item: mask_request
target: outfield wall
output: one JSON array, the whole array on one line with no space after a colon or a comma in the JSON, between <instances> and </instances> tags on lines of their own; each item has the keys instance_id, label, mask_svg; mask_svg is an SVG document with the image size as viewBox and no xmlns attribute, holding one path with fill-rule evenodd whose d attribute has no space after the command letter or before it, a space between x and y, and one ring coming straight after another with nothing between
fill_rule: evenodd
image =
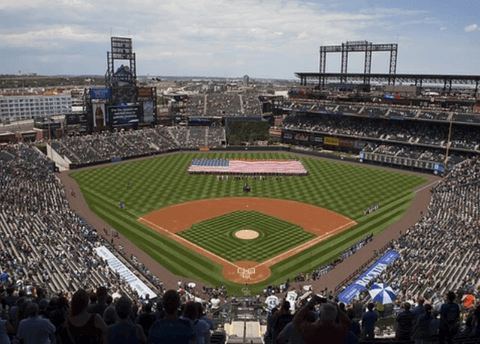
<instances>
[{"instance_id":1,"label":"outfield wall","mask_svg":"<svg viewBox=\"0 0 480 344\"><path fill-rule=\"evenodd\" d=\"M172 149L160 152L154 152L147 154L125 157L121 157L113 159L82 164L70 164L70 168L71 170L115 162L131 160L145 157L162 155L167 153L178 152L231 152L235 151L250 152L263 152L267 151L278 152L290 152L296 154L302 154L310 156L328 158L343 161L362 163L369 165L374 165L423 173L435 174L435 171L428 169L421 168L413 166L405 166L392 163L369 160L362 160L356 157L352 157L347 155L340 155L330 154L319 151L312 151L280 146L230 146L225 148L211 148L207 151L202 151L198 148L179 149L179 148Z\"/></svg>"}]
</instances>

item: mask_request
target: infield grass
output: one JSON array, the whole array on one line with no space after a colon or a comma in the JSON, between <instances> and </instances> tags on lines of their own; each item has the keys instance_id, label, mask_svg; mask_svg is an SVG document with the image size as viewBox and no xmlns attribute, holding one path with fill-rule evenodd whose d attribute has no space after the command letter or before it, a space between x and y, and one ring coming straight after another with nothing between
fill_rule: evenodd
<instances>
[{"instance_id":1,"label":"infield grass","mask_svg":"<svg viewBox=\"0 0 480 344\"><path fill-rule=\"evenodd\" d=\"M262 262L277 255L312 239L317 237L313 234L305 231L299 226L271 216L254 211L236 211L231 213L213 218L193 225L190 229L176 233L178 235L232 262L249 260L250 261ZM243 240L235 237L236 231L247 229L253 230L259 233L259 237L252 240Z\"/></svg>"},{"instance_id":2,"label":"infield grass","mask_svg":"<svg viewBox=\"0 0 480 344\"><path fill-rule=\"evenodd\" d=\"M356 221L358 225L336 236L273 266L269 280L250 287L253 293L270 283L283 283L286 278L302 271L307 272L339 256L340 252L368 234L377 234L401 217L406 212L414 197L412 190L428 180L421 176L314 158L298 157L309 171L309 176L276 180L272 178L263 181L248 179L252 191L246 195L243 191L244 181L228 180L218 181L214 175L189 175L185 172L191 160L196 157L222 158L283 159L292 158L293 154L285 153L181 153L76 172L70 174L77 182L91 210L173 273L202 281L210 285L226 284L231 293L238 293L242 286L230 282L221 275L221 266L154 231L138 222L138 218L155 210L172 205L202 199L228 197L264 197L293 200L318 206L337 212ZM376 203L380 204L380 209L364 217L363 210ZM117 204L121 201L127 206L125 211L120 210ZM130 189L125 188L128 181L131 185Z\"/></svg>"}]
</instances>

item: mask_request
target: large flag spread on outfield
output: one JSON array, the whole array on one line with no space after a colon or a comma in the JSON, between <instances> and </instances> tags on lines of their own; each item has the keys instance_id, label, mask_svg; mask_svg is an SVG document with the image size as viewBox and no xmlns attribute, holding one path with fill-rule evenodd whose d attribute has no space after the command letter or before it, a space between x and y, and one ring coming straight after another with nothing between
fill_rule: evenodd
<instances>
[{"instance_id":1,"label":"large flag spread on outfield","mask_svg":"<svg viewBox=\"0 0 480 344\"><path fill-rule=\"evenodd\" d=\"M193 173L244 174L284 174L307 175L308 173L301 161L290 159L268 159L264 160L252 159L215 159L197 158L192 160L188 170L189 173Z\"/></svg>"}]
</instances>

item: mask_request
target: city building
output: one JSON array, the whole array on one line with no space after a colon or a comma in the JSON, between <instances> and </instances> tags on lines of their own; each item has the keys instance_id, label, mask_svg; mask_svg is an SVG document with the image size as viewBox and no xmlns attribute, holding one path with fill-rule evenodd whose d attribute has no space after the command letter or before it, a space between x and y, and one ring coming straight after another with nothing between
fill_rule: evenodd
<instances>
[{"instance_id":1,"label":"city building","mask_svg":"<svg viewBox=\"0 0 480 344\"><path fill-rule=\"evenodd\" d=\"M243 82L244 86L247 86L248 88L249 84L249 77L248 75L244 75L243 78Z\"/></svg>"},{"instance_id":2,"label":"city building","mask_svg":"<svg viewBox=\"0 0 480 344\"><path fill-rule=\"evenodd\" d=\"M36 96L25 96L0 96L0 120L4 122L29 119L34 119L39 117L43 117L63 115L67 115L72 113L72 100L71 95L58 95L46 96L42 95Z\"/></svg>"}]
</instances>

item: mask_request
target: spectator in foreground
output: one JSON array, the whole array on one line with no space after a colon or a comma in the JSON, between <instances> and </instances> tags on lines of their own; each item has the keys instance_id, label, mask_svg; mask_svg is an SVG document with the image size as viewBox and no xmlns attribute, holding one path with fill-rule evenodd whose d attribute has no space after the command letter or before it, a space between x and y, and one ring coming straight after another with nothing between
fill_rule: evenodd
<instances>
[{"instance_id":1,"label":"spectator in foreground","mask_svg":"<svg viewBox=\"0 0 480 344\"><path fill-rule=\"evenodd\" d=\"M306 306L301 309L293 318L293 326L299 329L306 344L316 344L320 341L331 344L342 344L350 329L350 322L347 316L339 309L338 305L332 302L324 302L326 300L315 295ZM307 318L309 311L313 311L314 307L318 302L322 302L318 321L314 323L309 322Z\"/></svg>"},{"instance_id":2,"label":"spectator in foreground","mask_svg":"<svg viewBox=\"0 0 480 344\"><path fill-rule=\"evenodd\" d=\"M417 300L417 306L412 309L412 312L415 313L416 318L415 319L415 320L419 318L417 317L425 313L425 308L424 306L425 300L424 298L420 296Z\"/></svg>"},{"instance_id":3,"label":"spectator in foreground","mask_svg":"<svg viewBox=\"0 0 480 344\"><path fill-rule=\"evenodd\" d=\"M396 341L406 341L410 340L410 337L412 330L415 318L416 318L416 314L410 310L411 306L409 302L405 302L403 305L404 311L399 313L396 318L395 322L396 332Z\"/></svg>"},{"instance_id":4,"label":"spectator in foreground","mask_svg":"<svg viewBox=\"0 0 480 344\"><path fill-rule=\"evenodd\" d=\"M362 335L364 339L369 340L374 340L374 339L375 333L374 335L375 325L376 322L379 318L379 313L373 308L375 307L373 303L369 303L367 306L368 311L364 312L362 316Z\"/></svg>"},{"instance_id":5,"label":"spectator in foreground","mask_svg":"<svg viewBox=\"0 0 480 344\"><path fill-rule=\"evenodd\" d=\"M299 331L294 325L293 322L291 322L285 326L285 327L280 333L277 338L279 344L291 343L300 344L305 344L305 342L302 335ZM312 323L316 322L316 317L314 312L309 311L306 320Z\"/></svg>"},{"instance_id":6,"label":"spectator in foreground","mask_svg":"<svg viewBox=\"0 0 480 344\"><path fill-rule=\"evenodd\" d=\"M212 319L207 316L204 312L204 310L202 304L196 301L196 305L198 314L198 319L204 321L208 326L208 330L205 337L205 343L208 344L210 343L211 335L211 331L215 331L215 325Z\"/></svg>"},{"instance_id":7,"label":"spectator in foreground","mask_svg":"<svg viewBox=\"0 0 480 344\"><path fill-rule=\"evenodd\" d=\"M10 344L10 340L8 336L8 333L12 333L14 332L14 328L7 319L1 318L0 319L0 343L3 344Z\"/></svg>"},{"instance_id":8,"label":"spectator in foreground","mask_svg":"<svg viewBox=\"0 0 480 344\"><path fill-rule=\"evenodd\" d=\"M92 304L87 308L87 312L91 314L98 314L102 317L105 310L108 306L106 302L107 296L108 296L107 291L105 287L102 286L96 289L96 299L97 299L96 303Z\"/></svg>"},{"instance_id":9,"label":"spectator in foreground","mask_svg":"<svg viewBox=\"0 0 480 344\"><path fill-rule=\"evenodd\" d=\"M107 328L105 323L100 315L87 313L87 309L89 300L89 295L85 290L81 289L72 296L70 316L66 322L69 335L73 340L71 341L75 344L85 343L85 341L89 341L89 343L101 343L102 337L104 343L107 343L106 333L107 335Z\"/></svg>"},{"instance_id":10,"label":"spectator in foreground","mask_svg":"<svg viewBox=\"0 0 480 344\"><path fill-rule=\"evenodd\" d=\"M208 337L207 333L209 333L209 325L204 321L199 319L198 309L195 302L191 301L185 305L183 314L183 318L190 321L196 335L196 339L195 344L205 344L205 338Z\"/></svg>"},{"instance_id":11,"label":"spectator in foreground","mask_svg":"<svg viewBox=\"0 0 480 344\"><path fill-rule=\"evenodd\" d=\"M177 316L177 311L180 306L180 297L176 290L167 290L162 299L164 308L166 313L164 318L156 321L151 327L148 338L148 342L154 344L189 344L191 339L195 339L195 333L189 321L181 319Z\"/></svg>"},{"instance_id":12,"label":"spectator in foreground","mask_svg":"<svg viewBox=\"0 0 480 344\"><path fill-rule=\"evenodd\" d=\"M146 344L146 338L143 330L141 326L136 324L133 324L128 320L132 310L131 306L131 302L129 298L125 296L123 296L116 302L115 306L115 310L119 319L117 323L108 327L108 343L113 344Z\"/></svg>"},{"instance_id":13,"label":"spectator in foreground","mask_svg":"<svg viewBox=\"0 0 480 344\"><path fill-rule=\"evenodd\" d=\"M149 333L150 329L152 325L157 319L157 317L153 314L152 313L152 305L151 303L147 303L142 306L142 311L140 315L136 318L135 323L141 326L144 332L145 333Z\"/></svg>"},{"instance_id":14,"label":"spectator in foreground","mask_svg":"<svg viewBox=\"0 0 480 344\"><path fill-rule=\"evenodd\" d=\"M447 302L442 305L440 311L440 316L439 339L439 344L444 344L446 339L448 344L453 344L453 337L456 332L456 326L460 316L460 308L458 304L454 302L456 295L452 290L447 293Z\"/></svg>"},{"instance_id":15,"label":"spectator in foreground","mask_svg":"<svg viewBox=\"0 0 480 344\"><path fill-rule=\"evenodd\" d=\"M414 339L416 344L425 344L429 343L431 335L431 323L433 320L432 311L433 307L429 304L425 304L424 309L425 313L419 315L414 325L411 338Z\"/></svg>"},{"instance_id":16,"label":"spectator in foreground","mask_svg":"<svg viewBox=\"0 0 480 344\"><path fill-rule=\"evenodd\" d=\"M23 340L23 343L28 344L46 344L51 342L50 339L54 334L56 329L54 325L47 319L41 318L38 316L39 312L38 304L32 302L27 305L26 314L27 318L21 321L18 328L17 337L18 339Z\"/></svg>"},{"instance_id":17,"label":"spectator in foreground","mask_svg":"<svg viewBox=\"0 0 480 344\"><path fill-rule=\"evenodd\" d=\"M289 323L292 321L293 317L290 313L290 303L288 300L284 300L279 311L278 311L273 315L272 334L273 343L276 344L278 343L277 338L280 333L285 327Z\"/></svg>"},{"instance_id":18,"label":"spectator in foreground","mask_svg":"<svg viewBox=\"0 0 480 344\"><path fill-rule=\"evenodd\" d=\"M480 303L476 308L474 312L475 320L476 318L476 328L474 328L474 333L478 336L480 336Z\"/></svg>"},{"instance_id":19,"label":"spectator in foreground","mask_svg":"<svg viewBox=\"0 0 480 344\"><path fill-rule=\"evenodd\" d=\"M67 317L68 316L66 308L68 304L68 300L64 297L63 296L58 298L57 299L55 303L56 309L52 311L49 315L49 320L53 323L57 330L64 324Z\"/></svg>"},{"instance_id":20,"label":"spectator in foreground","mask_svg":"<svg viewBox=\"0 0 480 344\"><path fill-rule=\"evenodd\" d=\"M350 327L350 331L354 334L356 338L360 338L361 332L361 327L358 321L356 320L355 319L355 312L353 308L349 308L346 313L351 323Z\"/></svg>"},{"instance_id":21,"label":"spectator in foreground","mask_svg":"<svg viewBox=\"0 0 480 344\"><path fill-rule=\"evenodd\" d=\"M109 326L114 324L119 320L117 314L115 310L115 305L113 304L109 306L105 310L103 314L103 319L106 325Z\"/></svg>"}]
</instances>

